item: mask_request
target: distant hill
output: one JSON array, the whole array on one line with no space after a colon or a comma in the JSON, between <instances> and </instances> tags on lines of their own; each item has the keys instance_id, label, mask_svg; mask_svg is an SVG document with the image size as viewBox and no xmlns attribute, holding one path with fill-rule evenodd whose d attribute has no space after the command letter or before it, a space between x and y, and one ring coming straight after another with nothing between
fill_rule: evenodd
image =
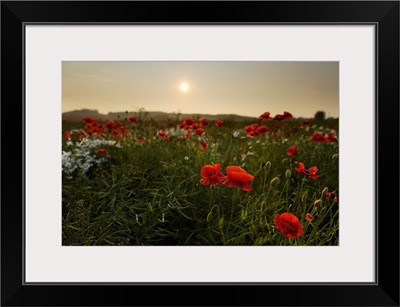
<instances>
[{"instance_id":1,"label":"distant hill","mask_svg":"<svg viewBox=\"0 0 400 307\"><path fill-rule=\"evenodd\" d=\"M177 120L179 121L183 120L187 118L191 118L196 120L204 118L211 121L216 120L248 121L253 121L258 119L255 117L242 116L234 114L220 114L214 115L208 114L170 113L154 111L132 112L110 112L107 114L102 114L95 110L84 109L80 110L76 110L62 113L62 120L81 121L85 117L92 117L97 120L115 120L127 118L134 116L143 120L146 121L150 120L159 121Z\"/></svg>"},{"instance_id":2,"label":"distant hill","mask_svg":"<svg viewBox=\"0 0 400 307\"><path fill-rule=\"evenodd\" d=\"M82 120L82 118L87 117L92 117L97 120L103 119L107 119L108 116L103 114L101 114L96 110L83 109L79 110L76 110L62 113L62 119L65 120Z\"/></svg>"}]
</instances>

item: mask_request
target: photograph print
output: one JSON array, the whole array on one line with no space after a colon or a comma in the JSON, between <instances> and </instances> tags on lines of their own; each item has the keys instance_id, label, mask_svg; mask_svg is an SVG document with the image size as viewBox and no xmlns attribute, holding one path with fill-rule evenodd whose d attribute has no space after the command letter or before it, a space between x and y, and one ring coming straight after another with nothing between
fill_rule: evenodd
<instances>
[{"instance_id":1,"label":"photograph print","mask_svg":"<svg viewBox=\"0 0 400 307\"><path fill-rule=\"evenodd\" d=\"M62 211L62 246L339 246L339 62L249 61L63 61L62 66Z\"/></svg>"}]
</instances>

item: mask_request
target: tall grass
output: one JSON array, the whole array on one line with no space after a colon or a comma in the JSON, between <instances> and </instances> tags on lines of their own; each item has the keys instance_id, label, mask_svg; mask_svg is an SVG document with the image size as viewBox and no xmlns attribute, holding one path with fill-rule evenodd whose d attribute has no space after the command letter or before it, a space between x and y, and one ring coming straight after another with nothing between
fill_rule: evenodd
<instances>
[{"instance_id":1,"label":"tall grass","mask_svg":"<svg viewBox=\"0 0 400 307\"><path fill-rule=\"evenodd\" d=\"M222 127L207 125L205 139L210 147L201 151L199 137L195 135L187 139L171 136L168 141L157 136L157 131L175 126L175 123L164 123L162 127L155 123L140 123L131 129L131 134L118 141L119 146L107 146L107 162L100 167L92 167L87 173L77 170L70 179L63 175L62 188L63 245L234 245L338 245L339 213L338 202L321 194L326 187L338 197L338 145L334 143L319 143L310 141L310 135L320 127L337 129L336 122L322 122L308 132L304 128L292 133L291 127L298 127L298 122L289 121L281 132L282 138L271 137L271 131L253 138L246 137L243 128L246 123L225 122ZM229 188L222 185L213 186L200 184L200 169L207 164L220 164L224 174L227 166L238 165L255 177L249 183L253 189L250 193L239 188ZM274 226L274 214L289 212L297 216L303 225L303 234L294 240L286 237ZM296 162L302 162L307 168L317 165L319 177L315 180L295 171ZM286 149L293 145L298 146L298 153L291 158L286 153ZM78 141L68 144L64 139L63 150L72 152ZM306 221L306 213L313 215L313 220ZM63 130L74 128L66 122ZM137 137L146 137L144 142L137 142ZM264 167L268 161L271 168ZM241 136L234 136L236 130Z\"/></svg>"}]
</instances>

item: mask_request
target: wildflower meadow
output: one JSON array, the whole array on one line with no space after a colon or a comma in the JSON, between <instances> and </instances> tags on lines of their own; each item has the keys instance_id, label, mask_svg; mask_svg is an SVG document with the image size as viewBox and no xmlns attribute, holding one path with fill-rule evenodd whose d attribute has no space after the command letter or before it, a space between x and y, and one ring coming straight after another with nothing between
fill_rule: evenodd
<instances>
[{"instance_id":1,"label":"wildflower meadow","mask_svg":"<svg viewBox=\"0 0 400 307\"><path fill-rule=\"evenodd\" d=\"M126 118L118 118L114 120L97 120L88 116L79 121L63 121L62 148L62 245L93 246L132 245L155 246L220 246L225 245L242 246L259 245L282 246L323 246L339 244L339 144L338 119L296 119L290 112L273 115L266 111L253 121L212 120L199 116L179 120L155 121L127 114Z\"/></svg>"}]
</instances>

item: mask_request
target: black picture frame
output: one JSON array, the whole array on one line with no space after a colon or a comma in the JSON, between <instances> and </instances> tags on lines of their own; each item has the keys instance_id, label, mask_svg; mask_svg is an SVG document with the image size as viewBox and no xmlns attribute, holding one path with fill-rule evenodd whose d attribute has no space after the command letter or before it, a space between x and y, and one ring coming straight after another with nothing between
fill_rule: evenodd
<instances>
[{"instance_id":1,"label":"black picture frame","mask_svg":"<svg viewBox=\"0 0 400 307\"><path fill-rule=\"evenodd\" d=\"M399 1L175 1L1 1L1 222L1 306L218 306L399 306L399 83ZM25 142L24 121L24 24L32 22L46 24L57 23L77 23L100 24L105 22L118 23L154 23L175 24L202 23L225 24L252 23L300 24L371 24L376 26L376 145L376 166L368 164L367 168L375 167L376 179L376 221L377 231L376 270L376 283L362 284L343 283L333 284L264 284L260 283L242 284L195 283L181 284L53 284L28 285L24 283L24 242L23 238L24 220L24 146ZM354 115L355 119L362 120L362 111ZM362 225L357 225L355 229L362 235Z\"/></svg>"}]
</instances>

